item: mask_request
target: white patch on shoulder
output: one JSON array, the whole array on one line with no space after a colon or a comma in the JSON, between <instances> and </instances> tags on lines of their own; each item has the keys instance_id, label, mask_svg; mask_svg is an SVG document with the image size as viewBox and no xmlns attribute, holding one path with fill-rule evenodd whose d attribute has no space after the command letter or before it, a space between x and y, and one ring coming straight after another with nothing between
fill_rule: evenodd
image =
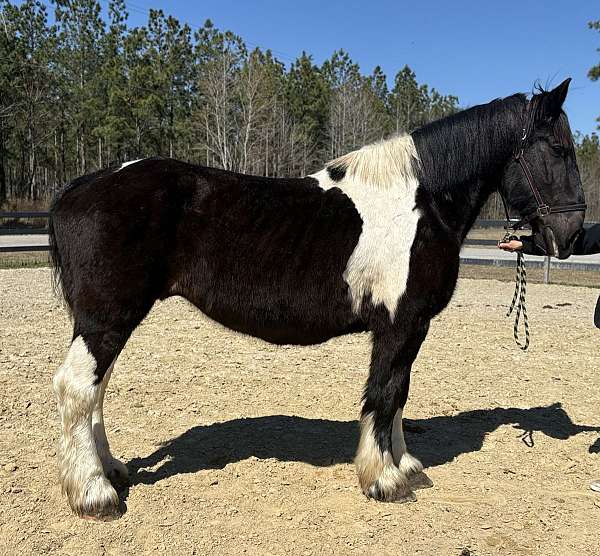
<instances>
[{"instance_id":1,"label":"white patch on shoulder","mask_svg":"<svg viewBox=\"0 0 600 556\"><path fill-rule=\"evenodd\" d=\"M412 137L405 135L400 143L398 138L392 140L401 146L396 152L396 156L402 160L394 160L394 166L403 170L396 172L396 179L385 173L386 183L381 184L376 181L381 172L376 171L385 163L385 157L394 157L394 150L387 147L383 157L376 146L354 152L354 157L371 159L359 163L360 173L354 172L337 182L330 179L326 168L311 176L318 180L320 186L326 190L337 186L352 200L363 221L362 233L345 269L344 278L349 285L353 308L356 313L360 312L363 300L370 295L374 305L383 304L387 309L393 322L399 300L405 292L409 273L411 247L415 239L420 212L415 206L418 183L414 169L418 160ZM370 160L373 166L372 178L368 178Z\"/></svg>"},{"instance_id":2,"label":"white patch on shoulder","mask_svg":"<svg viewBox=\"0 0 600 556\"><path fill-rule=\"evenodd\" d=\"M144 159L137 159L135 160L124 162L116 172L122 170L128 166L134 164L143 160L146 160Z\"/></svg>"}]
</instances>

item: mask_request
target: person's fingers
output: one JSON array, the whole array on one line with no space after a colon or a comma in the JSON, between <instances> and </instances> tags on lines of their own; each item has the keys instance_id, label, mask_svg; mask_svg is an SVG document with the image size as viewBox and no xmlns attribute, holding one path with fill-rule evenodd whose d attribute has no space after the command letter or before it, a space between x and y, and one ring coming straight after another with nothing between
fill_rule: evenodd
<instances>
[{"instance_id":1,"label":"person's fingers","mask_svg":"<svg viewBox=\"0 0 600 556\"><path fill-rule=\"evenodd\" d=\"M522 249L523 245L521 241L517 240L512 240L508 242L500 242L498 243L498 247L503 250L513 252Z\"/></svg>"},{"instance_id":2,"label":"person's fingers","mask_svg":"<svg viewBox=\"0 0 600 556\"><path fill-rule=\"evenodd\" d=\"M511 251L513 250L509 243L506 243L500 242L498 245L499 248L506 251Z\"/></svg>"}]
</instances>

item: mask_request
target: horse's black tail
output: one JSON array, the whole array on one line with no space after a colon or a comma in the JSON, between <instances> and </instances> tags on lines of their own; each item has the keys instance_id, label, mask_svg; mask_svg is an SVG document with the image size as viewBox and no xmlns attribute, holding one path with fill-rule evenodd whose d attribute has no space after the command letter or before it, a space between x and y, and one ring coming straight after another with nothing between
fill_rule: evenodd
<instances>
[{"instance_id":1,"label":"horse's black tail","mask_svg":"<svg viewBox=\"0 0 600 556\"><path fill-rule=\"evenodd\" d=\"M50 209L50 217L48 221L48 242L50 249L50 264L52 268L52 288L56 297L62 297L70 315L72 307L63 282L64 269L61 245L56 235L56 206L60 198L60 193L54 200Z\"/></svg>"},{"instance_id":2,"label":"horse's black tail","mask_svg":"<svg viewBox=\"0 0 600 556\"><path fill-rule=\"evenodd\" d=\"M71 293L73 289L71 285L72 282L70 272L71 265L68 264L70 259L69 246L69 225L65 226L65 214L60 209L60 202L72 184L56 195L50 207L50 217L48 221L48 243L50 250L50 262L52 269L52 287L56 296L63 299L65 305L70 317L73 317L73 301Z\"/></svg>"}]
</instances>

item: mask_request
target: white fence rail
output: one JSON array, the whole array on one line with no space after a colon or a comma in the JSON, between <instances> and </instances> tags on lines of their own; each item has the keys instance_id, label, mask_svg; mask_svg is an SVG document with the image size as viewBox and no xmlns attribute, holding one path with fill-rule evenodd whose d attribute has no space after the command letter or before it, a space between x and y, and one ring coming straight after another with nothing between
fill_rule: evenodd
<instances>
[{"instance_id":1,"label":"white fence rail","mask_svg":"<svg viewBox=\"0 0 600 556\"><path fill-rule=\"evenodd\" d=\"M2 227L2 220L17 221L25 219L34 220L46 219L50 216L48 212L0 212L0 253L29 252L34 251L38 252L49 251L47 228L16 226L18 227ZM497 242L491 239L467 239L461 251L461 260L463 264L511 267L515 265L515 255L498 250L495 246ZM527 256L527 266L531 268L544 267L544 282L549 284L551 269L594 271L600 271L600 254L588 256L572 256L566 260L558 260L547 257ZM475 228L502 228L506 222L499 220L477 220Z\"/></svg>"}]
</instances>

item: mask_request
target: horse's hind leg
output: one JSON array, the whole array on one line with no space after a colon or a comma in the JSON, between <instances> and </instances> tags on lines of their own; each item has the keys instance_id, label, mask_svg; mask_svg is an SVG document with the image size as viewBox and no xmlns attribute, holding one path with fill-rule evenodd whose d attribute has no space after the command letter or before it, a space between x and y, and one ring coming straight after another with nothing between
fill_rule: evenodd
<instances>
[{"instance_id":1,"label":"horse's hind leg","mask_svg":"<svg viewBox=\"0 0 600 556\"><path fill-rule=\"evenodd\" d=\"M426 335L429 325L427 321L409 331L387 330L383 333L375 333L370 373L363 398L364 402L361 417L361 436L355 462L360 483L364 493L369 497L382 501L406 502L417 499L412 489L431 486L431 482L422 472L423 467L417 459L407 452L402 427L402 412L408 396L411 366Z\"/></svg>"},{"instance_id":2,"label":"horse's hind leg","mask_svg":"<svg viewBox=\"0 0 600 556\"><path fill-rule=\"evenodd\" d=\"M74 338L65 360L54 377L53 384L57 399L61 428L58 455L60 482L74 512L83 517L104 520L113 519L121 515L118 495L105 474L92 427L94 416L98 424L104 392L103 379L129 336L132 327L101 331L92 323L82 326L76 322ZM107 461L107 452L100 449Z\"/></svg>"},{"instance_id":3,"label":"horse's hind leg","mask_svg":"<svg viewBox=\"0 0 600 556\"><path fill-rule=\"evenodd\" d=\"M414 490L433 487L433 483L423 471L423 467L420 461L408 452L404 436L402 420L404 404L398 408L394 417L392 428L392 449L394 462L405 475L408 481L409 486Z\"/></svg>"},{"instance_id":4,"label":"horse's hind leg","mask_svg":"<svg viewBox=\"0 0 600 556\"><path fill-rule=\"evenodd\" d=\"M92 413L92 429L98 455L102 464L104 473L113 485L124 484L128 481L128 470L126 466L112 455L106 434L104 422L103 407L105 392L113 370L115 361L113 361L104 376L100 385L100 392Z\"/></svg>"}]
</instances>

